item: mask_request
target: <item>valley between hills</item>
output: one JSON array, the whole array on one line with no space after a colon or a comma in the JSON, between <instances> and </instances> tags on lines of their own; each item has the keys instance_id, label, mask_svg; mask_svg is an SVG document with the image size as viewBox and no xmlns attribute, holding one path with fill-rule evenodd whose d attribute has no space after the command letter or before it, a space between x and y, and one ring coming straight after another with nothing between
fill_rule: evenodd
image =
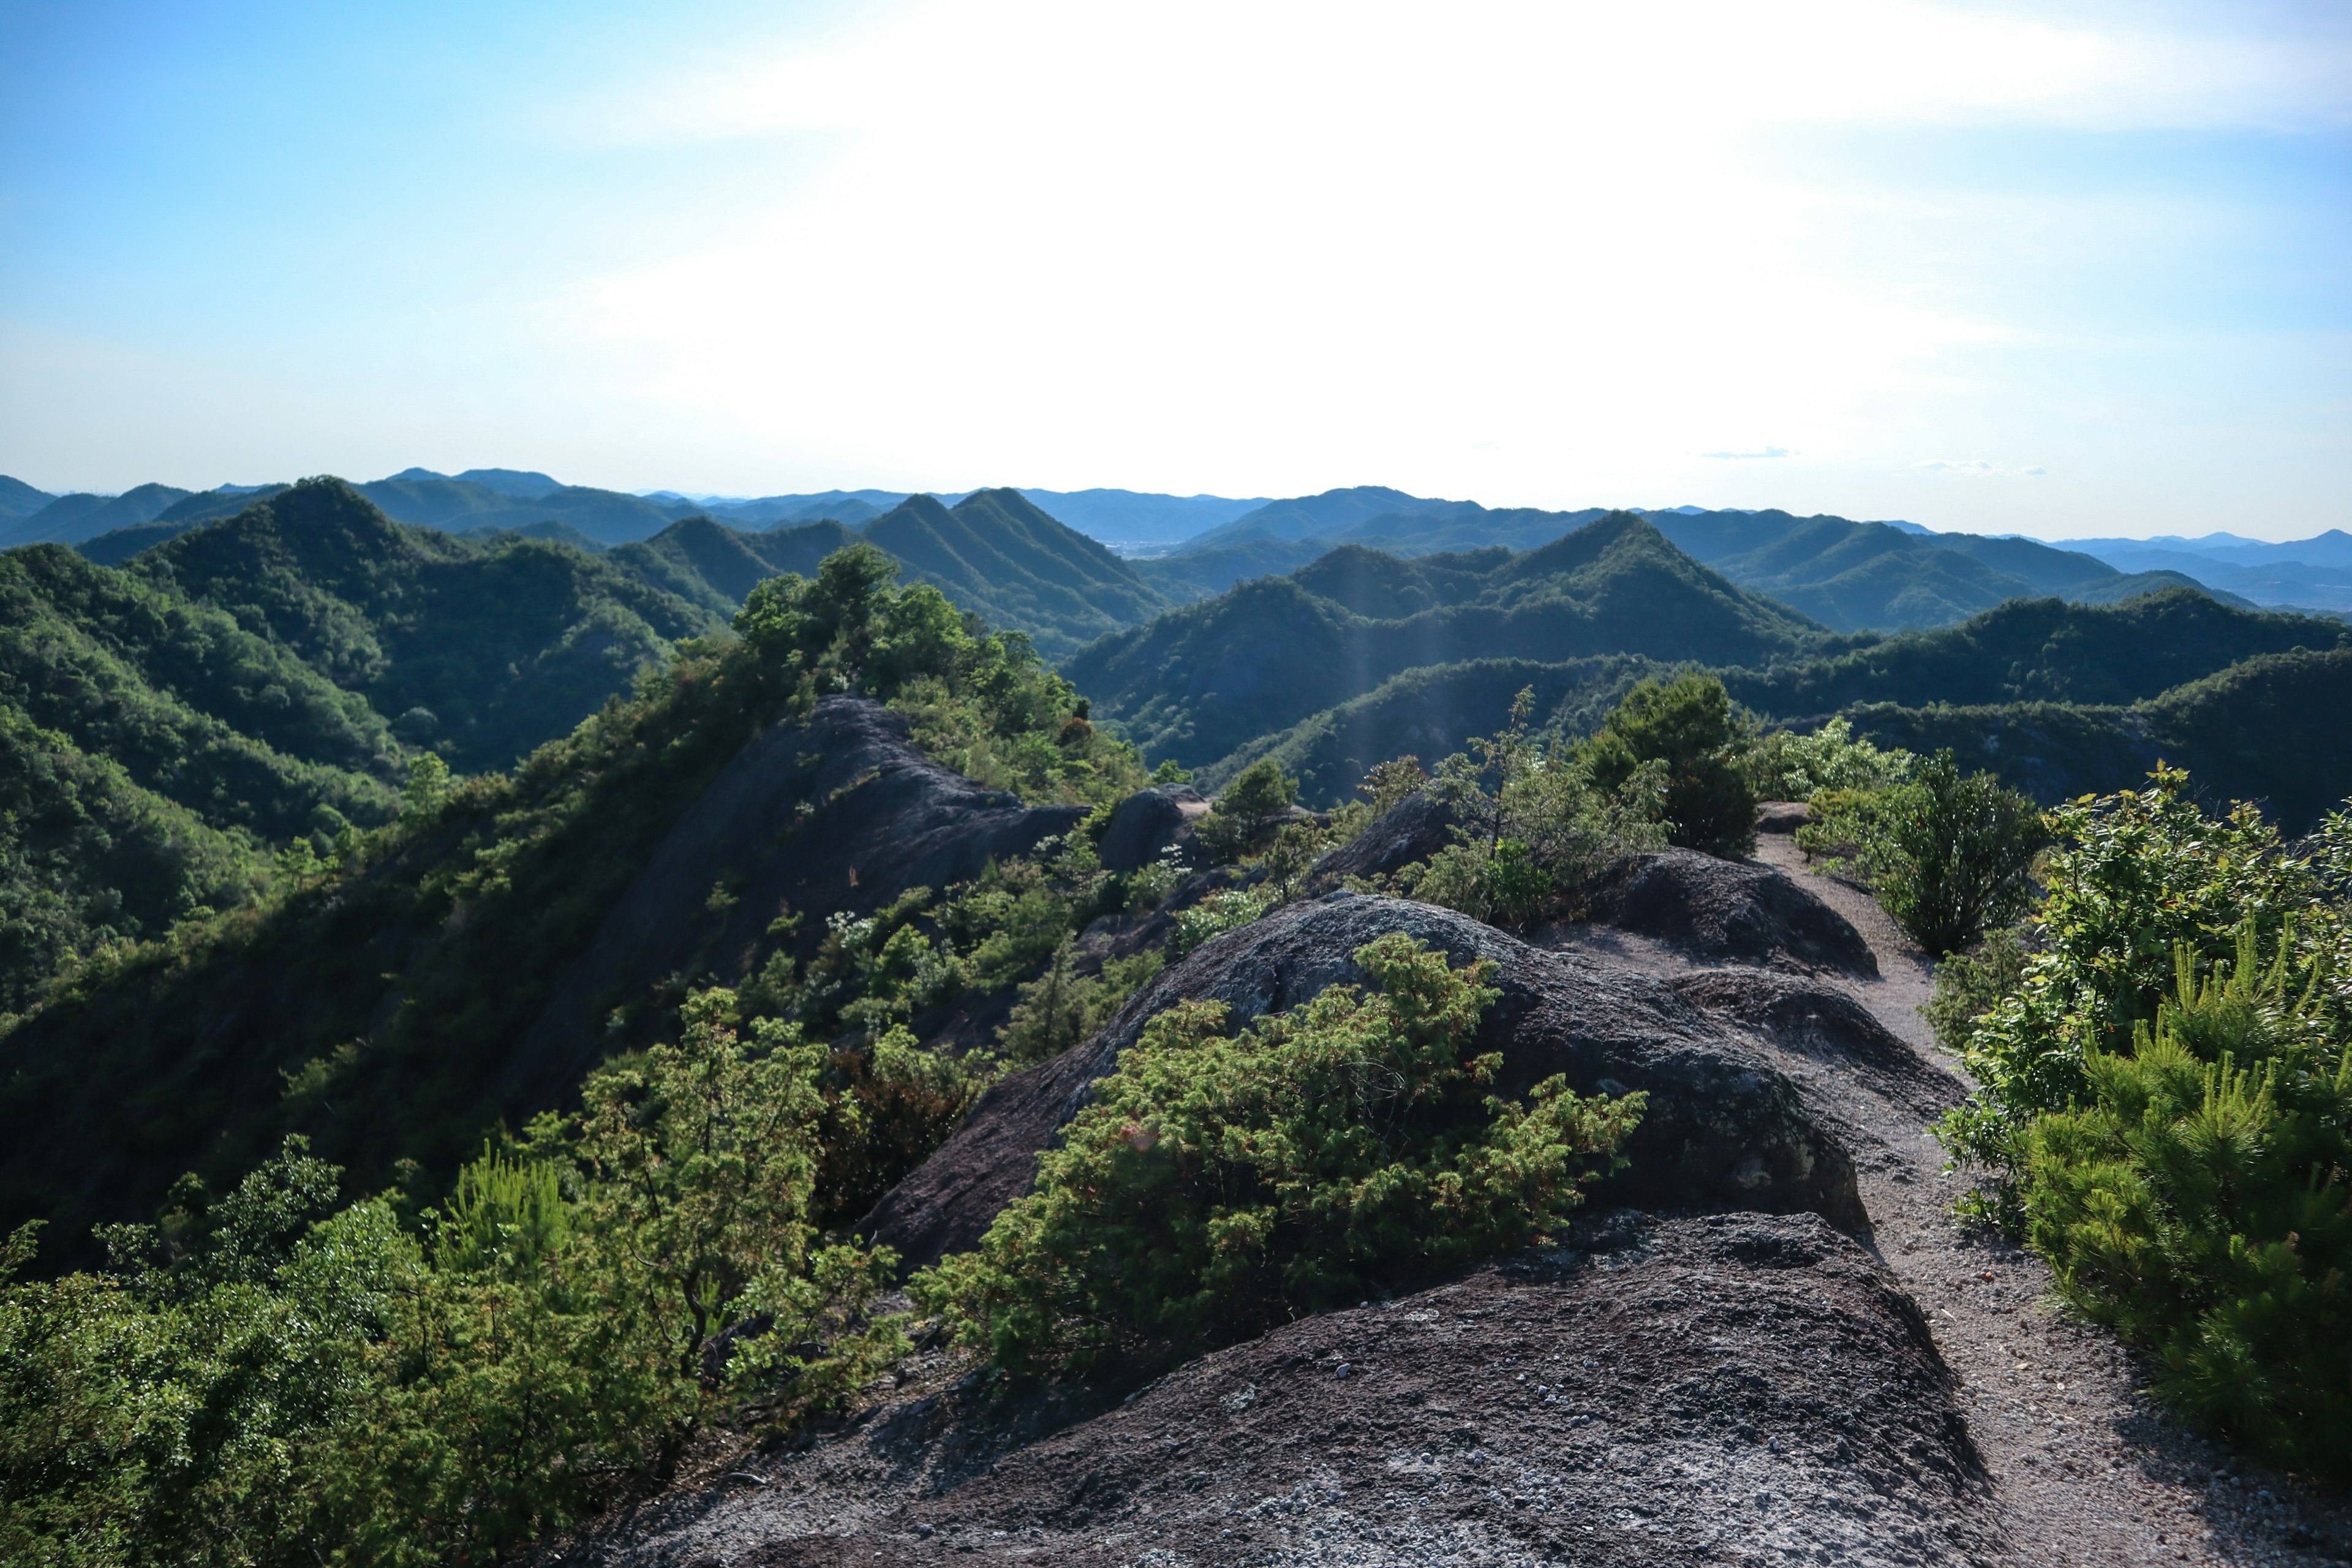
<instances>
[{"instance_id":1,"label":"valley between hills","mask_svg":"<svg viewBox=\"0 0 2352 1568\"><path fill-rule=\"evenodd\" d=\"M0 1557L30 1563L2335 1563L2351 1561L2352 626L2335 613L2326 534L2305 569L2116 541L2100 553L1777 511L1494 510L1368 488L1282 500L992 489L713 500L584 490L515 469L103 497L0 493L0 1230L13 1235L0 1306Z\"/></svg>"}]
</instances>

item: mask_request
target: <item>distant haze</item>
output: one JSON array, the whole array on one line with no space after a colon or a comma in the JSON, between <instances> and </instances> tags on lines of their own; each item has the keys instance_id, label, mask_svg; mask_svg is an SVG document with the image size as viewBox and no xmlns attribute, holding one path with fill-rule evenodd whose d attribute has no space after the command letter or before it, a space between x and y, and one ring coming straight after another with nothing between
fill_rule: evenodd
<instances>
[{"instance_id":1,"label":"distant haze","mask_svg":"<svg viewBox=\"0 0 2352 1568\"><path fill-rule=\"evenodd\" d=\"M1263 499L1370 482L1500 507L1769 506L1989 533L2302 539L2352 521L2352 14L2340 6L1921 3L1579 5L1518 0L1449 7L1209 0L1173 10L1041 0L761 5L743 0L295 7L122 3L0 10L0 468L49 493L504 465L597 489L748 496L1019 485Z\"/></svg>"}]
</instances>

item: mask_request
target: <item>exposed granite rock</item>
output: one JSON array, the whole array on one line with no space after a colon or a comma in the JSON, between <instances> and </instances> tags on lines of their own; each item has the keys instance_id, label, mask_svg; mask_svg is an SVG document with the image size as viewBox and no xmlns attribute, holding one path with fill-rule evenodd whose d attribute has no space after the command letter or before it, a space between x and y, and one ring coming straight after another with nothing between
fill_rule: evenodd
<instances>
[{"instance_id":1,"label":"exposed granite rock","mask_svg":"<svg viewBox=\"0 0 2352 1568\"><path fill-rule=\"evenodd\" d=\"M1110 872L1129 872L1155 861L1169 846L1181 846L1190 851L1193 824L1210 809L1208 800L1190 785L1173 784L1141 790L1116 806L1097 847L1102 866Z\"/></svg>"},{"instance_id":2,"label":"exposed granite rock","mask_svg":"<svg viewBox=\"0 0 2352 1568\"><path fill-rule=\"evenodd\" d=\"M901 1564L979 1559L1053 1564L1280 1563L1675 1564L1758 1561L1889 1564L2010 1563L1979 1462L1920 1313L1874 1258L1815 1216L1739 1215L1661 1220L1621 1213L1581 1224L1561 1247L1528 1253L1418 1294L1303 1321L1185 1365L1118 1407L1034 1440L1032 1412L970 1384L898 1399L836 1438L756 1463L763 1487L711 1490L564 1549L565 1563Z\"/></svg>"},{"instance_id":3,"label":"exposed granite rock","mask_svg":"<svg viewBox=\"0 0 2352 1568\"><path fill-rule=\"evenodd\" d=\"M1809 1116L1795 1088L1736 1029L1682 998L1666 981L1572 953L1547 952L1454 912L1411 901L1340 893L1289 907L1211 942L1143 987L1092 1041L992 1088L961 1130L879 1205L861 1228L915 1265L971 1247L999 1210L1030 1185L1035 1159L1152 1016L1181 998L1223 1000L1236 1024L1300 1005L1334 982L1362 983L1353 950L1390 931L1404 931L1462 962L1492 957L1502 997L1486 1012L1475 1049L1503 1053L1502 1091L1515 1095L1557 1073L1581 1093L1649 1091L1649 1110L1624 1151L1632 1164L1609 1184L1615 1200L1661 1208L1813 1210L1843 1226L1860 1223L1850 1160Z\"/></svg>"},{"instance_id":4,"label":"exposed granite rock","mask_svg":"<svg viewBox=\"0 0 2352 1568\"><path fill-rule=\"evenodd\" d=\"M1676 848L1631 858L1602 882L1591 901L1591 921L1668 942L1708 962L1784 963L1871 977L1879 973L1876 962L1864 940L1845 919L1774 867L1721 859L1688 849Z\"/></svg>"},{"instance_id":5,"label":"exposed granite rock","mask_svg":"<svg viewBox=\"0 0 2352 1568\"><path fill-rule=\"evenodd\" d=\"M1429 858L1452 841L1451 829L1457 818L1451 805L1424 792L1412 795L1374 820L1356 838L1321 857L1309 874L1309 887L1319 891L1341 886L1348 877L1371 878L1391 874L1408 865Z\"/></svg>"}]
</instances>

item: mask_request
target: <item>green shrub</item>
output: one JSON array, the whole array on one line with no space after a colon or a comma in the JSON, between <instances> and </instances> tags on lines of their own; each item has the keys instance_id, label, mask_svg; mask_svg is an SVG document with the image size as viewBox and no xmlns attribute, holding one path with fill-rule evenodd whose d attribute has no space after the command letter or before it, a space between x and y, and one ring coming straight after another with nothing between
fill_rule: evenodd
<instances>
[{"instance_id":1,"label":"green shrub","mask_svg":"<svg viewBox=\"0 0 2352 1568\"><path fill-rule=\"evenodd\" d=\"M2022 983L2028 953L2016 927L1992 930L1971 952L1948 953L1937 964L1930 1000L1920 1009L1941 1047L1956 1055L1964 1050L1978 1023L2005 997L2014 994Z\"/></svg>"},{"instance_id":2,"label":"green shrub","mask_svg":"<svg viewBox=\"0 0 2352 1568\"><path fill-rule=\"evenodd\" d=\"M2237 957L2200 975L2194 950L2179 945L2174 990L2121 1052L2088 1047L2081 1060L2086 1092L2080 1104L2037 1118L2024 1137L2023 1212L2030 1242L2051 1261L2068 1301L2159 1358L2158 1392L2276 1464L2343 1480L2352 1474L2352 1059L2341 1015L2320 998L2326 973L2315 963L2294 967L2283 942L2266 968L2253 924L2240 931Z\"/></svg>"},{"instance_id":3,"label":"green shrub","mask_svg":"<svg viewBox=\"0 0 2352 1568\"><path fill-rule=\"evenodd\" d=\"M1044 973L1019 987L1019 998L999 1034L996 1047L1012 1067L1024 1067L1055 1057L1094 1035L1135 991L1159 973L1165 955L1156 948L1106 962L1094 975L1077 972L1074 947L1066 942Z\"/></svg>"},{"instance_id":4,"label":"green shrub","mask_svg":"<svg viewBox=\"0 0 2352 1568\"><path fill-rule=\"evenodd\" d=\"M1759 799L1807 802L1826 790L1880 790L1907 780L1917 758L1902 749L1881 749L1866 738L1856 740L1847 718L1832 718L1810 736L1784 730L1767 735L1746 759L1745 769Z\"/></svg>"},{"instance_id":5,"label":"green shrub","mask_svg":"<svg viewBox=\"0 0 2352 1568\"><path fill-rule=\"evenodd\" d=\"M1213 893L1175 915L1175 929L1168 942L1169 957L1179 960L1214 938L1255 921L1275 907L1271 894L1255 889L1235 888Z\"/></svg>"},{"instance_id":6,"label":"green shrub","mask_svg":"<svg viewBox=\"0 0 2352 1568\"><path fill-rule=\"evenodd\" d=\"M1296 801L1298 780L1284 771L1276 758L1263 758L1244 770L1220 795L1213 808L1195 826L1196 838L1211 854L1214 864L1231 864L1257 852L1274 835L1278 822Z\"/></svg>"},{"instance_id":7,"label":"green shrub","mask_svg":"<svg viewBox=\"0 0 2352 1568\"><path fill-rule=\"evenodd\" d=\"M1741 858L1754 851L1756 795L1742 764L1752 740L1753 723L1731 703L1720 679L1689 672L1665 683L1649 678L1635 685L1580 751L1595 786L1608 792L1624 789L1645 763L1664 764L1662 815L1669 843L1727 858Z\"/></svg>"},{"instance_id":8,"label":"green shrub","mask_svg":"<svg viewBox=\"0 0 2352 1568\"><path fill-rule=\"evenodd\" d=\"M1400 868L1385 884L1404 896L1454 909L1489 923L1514 926L1580 912L1584 894L1603 870L1629 853L1661 846L1667 766L1658 760L1639 763L1606 792L1594 785L1584 756L1527 733L1533 693L1523 689L1511 710L1511 723L1496 735L1470 741L1472 753L1447 757L1428 788L1456 815L1451 843L1424 861ZM1376 800L1400 793L1419 769L1405 773L1376 774Z\"/></svg>"},{"instance_id":9,"label":"green shrub","mask_svg":"<svg viewBox=\"0 0 2352 1568\"><path fill-rule=\"evenodd\" d=\"M1155 1017L1040 1163L1035 1189L1002 1213L978 1248L918 1275L909 1290L923 1306L953 1320L961 1342L1011 1366L1081 1370L1115 1357L1131 1371L1512 1248L1559 1225L1637 1121L1642 1097L1585 1101L1552 1078L1517 1103L1491 1093L1499 1057L1464 1058L1484 1008L1496 998L1484 961L1459 970L1400 933L1356 950L1373 987L1333 986L1304 1005L1227 1036L1223 1005L1187 1001Z\"/></svg>"},{"instance_id":10,"label":"green shrub","mask_svg":"<svg viewBox=\"0 0 2352 1568\"><path fill-rule=\"evenodd\" d=\"M1962 951L1992 927L2010 924L2022 915L2034 896L2031 873L2035 856L2049 840L2040 812L2031 799L2002 785L1990 773L1962 774L1948 750L1919 766L1912 781L1885 790L1832 792L1816 804L1822 818L1801 830L1798 843L1809 852L1847 847L1881 902L1908 936L1933 955Z\"/></svg>"}]
</instances>

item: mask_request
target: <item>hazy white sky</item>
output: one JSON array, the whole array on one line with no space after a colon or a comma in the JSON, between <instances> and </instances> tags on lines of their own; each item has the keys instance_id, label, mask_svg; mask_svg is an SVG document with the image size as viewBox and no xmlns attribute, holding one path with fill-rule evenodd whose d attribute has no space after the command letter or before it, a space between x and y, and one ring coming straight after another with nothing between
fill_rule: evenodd
<instances>
[{"instance_id":1,"label":"hazy white sky","mask_svg":"<svg viewBox=\"0 0 2352 1568\"><path fill-rule=\"evenodd\" d=\"M0 469L54 490L493 465L543 468L574 483L727 492L994 484L1284 495L1364 482L1502 504L1769 505L2045 535L2228 530L2285 538L2352 523L2352 8L2235 5L1345 4L550 5L0 4L13 90L0 111Z\"/></svg>"}]
</instances>

